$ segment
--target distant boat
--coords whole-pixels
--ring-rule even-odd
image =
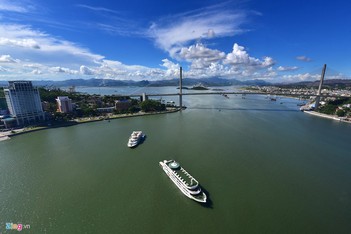
[[[127,146],[130,148],[136,147],[141,141],[143,141],[146,136],[146,135],[141,132],[143,131],[133,131],[128,141]]]

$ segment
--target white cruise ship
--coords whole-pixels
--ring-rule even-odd
[[[138,145],[145,137],[145,135],[141,132],[143,131],[133,131],[128,141],[128,142],[127,146],[131,148],[132,148]]]
[[[206,203],[207,197],[206,195],[201,189],[198,181],[188,173],[185,169],[181,167],[179,163],[173,160],[166,160],[159,162],[160,165],[167,175],[180,190],[183,194],[189,198],[202,203]]]

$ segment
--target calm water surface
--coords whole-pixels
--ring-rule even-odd
[[[304,114],[298,111],[297,100],[285,98],[272,102],[262,96],[248,96],[243,100],[241,96],[229,95],[229,99],[219,96],[191,96],[183,98],[187,109],[178,113],[122,119],[84,124],[71,127],[47,130],[14,137],[8,141],[0,142],[0,233],[10,233],[16,231],[5,231],[5,224],[9,222],[31,225],[24,233],[351,233],[351,169],[350,142],[351,125]],[[208,206],[203,206],[185,197],[170,180],[157,163],[165,159],[177,159],[200,183],[207,190],[211,201]],[[134,149],[129,149],[126,144],[131,131],[141,129],[148,135],[146,141]],[[173,88],[149,88],[151,93],[162,90],[175,92]],[[104,94],[114,93],[113,89],[104,88]]]

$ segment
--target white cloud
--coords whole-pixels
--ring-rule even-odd
[[[304,56],[297,56],[296,59],[302,61],[306,62],[310,62],[312,59],[303,55]]]
[[[274,65],[275,64],[275,60],[274,62],[273,58],[269,57],[264,57],[264,60],[261,65],[263,67],[270,67]]]
[[[280,66],[276,69],[279,71],[284,71],[282,72],[288,71],[292,71],[300,69],[296,66],[290,66],[282,67],[284,66]]]
[[[93,75],[94,74],[93,70],[83,65],[80,67],[80,73],[84,75]]]
[[[247,65],[257,65],[259,64],[259,60],[255,58],[250,57],[246,51],[243,49],[246,49],[242,46],[239,46],[236,42],[233,47],[233,51],[232,52],[227,54],[226,61],[225,61],[227,64],[238,65],[242,64]]]
[[[216,7],[201,9],[196,11],[188,12],[182,15],[176,15],[165,19],[161,19],[159,22],[153,23],[149,29],[149,36],[155,39],[155,42],[157,46],[166,51],[173,57],[181,48],[193,41],[204,38],[206,39],[216,37],[222,37],[236,35],[242,33],[241,25],[246,21],[247,15],[246,11],[230,11],[223,8],[223,6]]]
[[[283,80],[288,82],[292,82],[307,81],[316,80],[320,78],[320,75],[316,74],[304,73],[303,74],[289,75],[284,75],[282,78]]]
[[[31,26],[14,24],[0,24],[0,51],[10,54],[22,60],[29,60],[33,63],[37,63],[44,64],[48,66],[54,66],[58,64],[61,66],[67,67],[71,69],[79,69],[81,64],[92,65],[104,58],[103,56],[91,52],[87,49],[76,44],[65,40],[59,39],[44,32],[32,29]]]
[[[30,73],[37,75],[41,75],[42,73],[40,70],[36,69],[34,70]]]
[[[32,39],[10,39],[2,37],[0,37],[0,46],[15,46],[29,48],[36,49],[40,49],[40,47],[36,41]]]
[[[243,66],[252,66],[269,67],[274,65],[275,64],[274,60],[270,57],[264,57],[264,60],[262,61],[256,58],[252,57],[246,52],[244,47],[240,46],[236,43],[234,43],[233,50],[232,52],[227,54],[225,62],[226,64],[230,64],[236,66],[240,65]]]
[[[10,0],[12,1],[2,0],[0,2],[0,11],[6,11],[22,13],[28,12],[28,9],[21,4],[16,3],[16,1]]]
[[[60,67],[52,67],[48,69],[50,70],[49,71],[53,72],[54,73],[65,73],[75,75],[79,74],[78,73],[78,71],[69,69],[70,68]]]
[[[0,58],[0,63],[16,63],[20,61],[18,60],[13,59],[10,55],[1,55]]]
[[[182,48],[177,56],[178,57],[185,60],[189,62],[191,62],[191,67],[194,69],[201,69],[209,67],[212,63],[215,63],[220,61],[224,59],[226,55],[225,54],[225,53],[218,50],[209,49],[202,44],[198,43],[195,45],[191,45],[190,47],[186,48]]]
[[[167,59],[163,59],[162,62],[164,63],[161,65],[167,69],[165,72],[165,76],[173,78],[173,77],[170,76],[178,76],[179,74],[180,65],[172,62],[173,61],[171,61]]]
[[[119,12],[106,8],[102,7],[97,7],[88,5],[80,4],[75,5],[78,7],[87,9],[98,12],[103,12],[116,13],[118,14]]]

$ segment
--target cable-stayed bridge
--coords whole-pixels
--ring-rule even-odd
[[[227,95],[231,94],[238,95],[262,95],[281,96],[302,97],[310,96],[315,97],[319,95],[317,94],[309,93],[303,94],[305,93],[285,92],[251,92],[239,91],[241,92],[235,91],[217,91],[215,92],[197,92],[181,93],[183,94],[177,93],[163,93],[143,94],[136,94],[128,95],[126,96],[135,97],[140,97],[144,95],[151,97],[173,96],[177,96],[182,95],[182,96],[201,95]],[[332,94],[320,94],[321,97],[340,97],[340,95]]]
[[[224,96],[233,94],[234,95],[244,95],[242,96],[251,95],[263,95],[278,96],[299,97],[303,98],[310,97],[316,97],[316,105],[318,108],[320,98],[337,97],[341,97],[340,94],[334,92],[330,93],[322,93],[322,87],[324,79],[326,72],[326,63],[323,67],[318,90],[312,93],[311,90],[299,91],[289,90],[289,89],[282,91],[270,91],[266,92],[260,91],[215,91],[187,92],[183,93],[182,84],[182,70],[181,66],[180,69],[179,88],[180,86],[179,92],[173,93],[159,93],[145,94],[147,93],[139,94],[131,94],[127,96],[134,97],[139,97],[143,98],[152,97],[175,96],[179,96],[179,106],[182,106],[182,96],[199,95],[224,95]],[[342,77],[341,74],[333,70],[330,71],[326,78],[333,78],[333,79]],[[350,93],[344,96],[351,97]]]

